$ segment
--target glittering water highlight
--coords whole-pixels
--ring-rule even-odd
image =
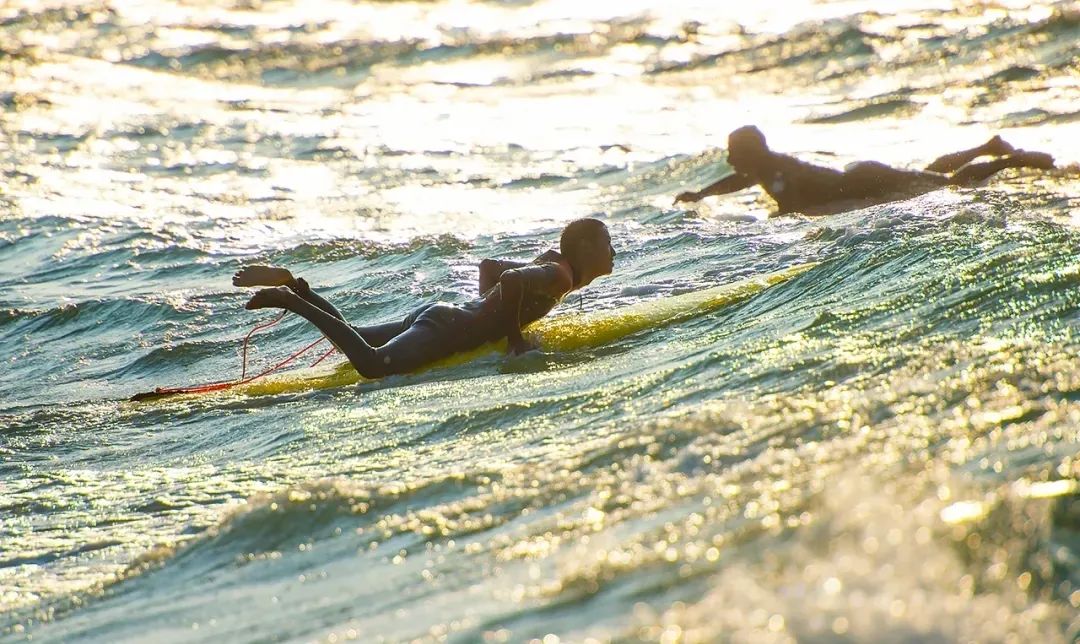
[[[767,2],[735,11],[719,2],[166,2],[151,1],[0,7],[0,490],[0,639],[7,641],[340,641],[1074,641],[1080,633],[1080,370],[1080,177],[1076,161],[1080,18],[1071,3]],[[564,222],[588,214],[608,221],[618,252],[616,272],[560,306],[559,315],[608,311],[818,261],[810,271],[712,313],[634,334],[601,346],[508,359],[497,355],[412,376],[321,390],[124,403],[136,391],[238,376],[239,338],[258,321],[228,277],[246,263],[285,264],[323,290],[356,324],[399,318],[419,301],[462,301],[476,292],[476,264],[484,257],[529,257],[550,247]],[[1017,146],[1054,153],[1058,171],[1010,171],[974,189],[953,189],[833,216],[768,218],[769,201],[754,190],[677,207],[672,195],[722,176],[726,133],[753,121],[781,151],[838,168],[859,158],[915,166],[998,133]],[[293,318],[258,336],[253,360],[266,365],[318,336]]]

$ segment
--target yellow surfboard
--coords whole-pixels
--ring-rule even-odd
[[[813,267],[817,263],[806,263],[764,275],[737,281],[732,283],[609,310],[577,315],[564,314],[538,320],[525,330],[525,335],[537,343],[543,351],[565,352],[601,346],[642,331],[672,324],[710,312],[747,298],[771,286],[785,281]],[[296,392],[349,385],[363,380],[347,361],[324,369],[302,369],[272,375],[260,380],[231,388],[229,392],[252,396]],[[423,371],[464,364],[484,355],[506,351],[506,340],[501,340],[468,352],[454,355],[425,367]]]

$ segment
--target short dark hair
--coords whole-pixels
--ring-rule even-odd
[[[577,257],[580,242],[584,240],[591,240],[601,233],[607,231],[606,225],[598,219],[592,218],[582,218],[571,222],[563,229],[560,239],[560,253],[572,261]]]
[[[739,128],[731,132],[729,136],[729,146],[734,145],[752,145],[759,146],[766,149],[768,148],[764,134],[755,126],[751,125],[747,125]]]

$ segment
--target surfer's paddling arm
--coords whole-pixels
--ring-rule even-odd
[[[503,271],[500,276],[501,299],[504,310],[504,326],[510,352],[514,354],[521,354],[537,347],[523,338],[521,330],[524,325],[522,318],[522,303],[527,291],[539,296],[549,298],[554,304],[574,288],[573,270],[565,259],[560,262],[539,264]]]
[[[683,202],[688,201],[695,202],[707,197],[736,192],[756,185],[757,181],[750,176],[738,173],[727,176],[708,186],[700,191],[694,192],[684,192],[679,194],[675,199],[676,202]]]
[[[503,273],[509,270],[520,268],[528,265],[527,263],[508,260],[488,259],[481,260],[479,267],[479,278],[478,282],[479,292],[482,295],[486,293],[497,284],[498,284]]]

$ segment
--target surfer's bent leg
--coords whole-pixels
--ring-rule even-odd
[[[896,169],[878,162],[869,161],[853,164],[844,172],[840,197],[851,199],[882,198],[899,193],[908,192],[918,187],[944,186],[949,180],[941,175]]]
[[[344,320],[343,315],[331,304],[312,290],[306,280],[302,278],[296,278],[288,285],[291,290],[302,298],[326,312],[339,319]]]
[[[349,324],[298,295],[286,287],[276,287],[259,290],[249,301],[245,308],[254,309],[271,307],[286,309],[303,317],[317,327],[349,360],[360,375],[366,378],[378,378],[388,374],[380,362],[375,349],[365,342],[362,336]]]
[[[414,323],[387,343],[376,350],[377,357],[386,375],[410,373],[456,352],[453,348],[453,342],[442,332],[421,319]]]
[[[345,319],[336,308],[320,296],[314,293],[306,280],[294,276],[291,271],[283,267],[264,265],[252,265],[243,268],[235,273],[232,279],[233,285],[243,287],[260,286],[269,287],[286,286],[298,295],[323,310],[340,319]]]
[[[383,346],[402,333],[407,327],[400,321],[375,325],[363,326],[351,326],[364,340],[367,344],[377,348]]]
[[[401,322],[392,322],[375,325],[351,327],[363,338],[365,342],[373,347],[379,347],[384,345],[396,336],[403,332],[404,328]],[[296,278],[292,283],[288,285],[291,290],[305,300],[337,318],[343,320],[344,316],[329,302],[314,291],[303,278]]]
[[[365,342],[373,347],[381,347],[400,334],[405,330],[406,326],[399,321],[374,325],[362,326],[351,326],[362,337]],[[315,292],[303,278],[296,278],[289,288],[302,298],[326,312],[343,321],[345,317],[330,303]]]
[[[458,352],[473,349],[491,338],[486,330],[490,325],[484,324],[474,313],[450,304],[434,303],[423,306],[409,314],[403,321],[397,324],[398,330],[376,350],[378,359],[388,375],[412,372]],[[392,325],[357,330],[361,332],[383,329],[389,329]]]
[[[977,147],[941,156],[926,167],[926,171],[941,173],[952,173],[981,156],[987,156],[1002,157],[1013,153],[1016,150],[999,136],[994,136],[985,143]]]
[[[362,334],[366,331],[375,339],[375,335],[388,335],[392,330],[389,325],[357,329],[284,287],[261,289],[248,303],[246,308],[253,309],[270,307],[286,309],[303,317],[317,327],[349,360],[360,375],[370,379],[409,372],[453,353],[455,344],[444,332],[445,328],[422,317],[412,316],[402,325],[409,325],[380,348],[371,347]]]
[[[1015,154],[987,162],[971,164],[960,169],[951,177],[949,183],[953,185],[969,185],[983,180],[1004,169],[1026,167],[1041,169],[1054,169],[1054,161],[1052,156],[1045,153],[1020,151]]]

